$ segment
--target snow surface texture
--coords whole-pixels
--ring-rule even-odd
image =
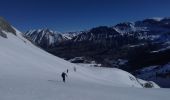
[[[13,35],[14,34],[7,33],[8,39],[0,37],[0,100],[169,100],[170,96],[170,89],[144,89],[140,84],[135,77],[128,73],[124,71],[118,69],[104,68],[100,68],[81,67],[77,65],[72,64],[66,61],[47,53],[33,45],[28,41],[20,35],[20,31],[17,31],[17,36]],[[67,69],[69,69],[68,78],[66,79],[66,83],[63,83],[60,74]],[[73,70],[76,66],[77,70],[75,73]]]

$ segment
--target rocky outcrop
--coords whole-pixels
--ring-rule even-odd
[[[5,18],[4,20],[1,16],[0,19],[0,29],[4,31],[12,33],[12,34],[16,35],[16,32],[14,28],[13,30],[13,28],[6,20],[5,22]]]

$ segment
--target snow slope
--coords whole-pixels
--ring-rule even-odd
[[[135,78],[135,77],[128,73],[118,69],[102,68],[98,69],[98,68],[81,67],[70,63],[66,61],[52,55],[40,49],[33,45],[28,41],[24,38],[22,36],[19,31],[16,31],[16,36],[10,33],[5,32],[8,38],[0,37],[0,100],[105,100],[158,100],[162,99],[165,100],[169,100],[170,96],[169,97],[170,89],[144,89]],[[66,71],[64,70],[69,69],[69,73],[68,75],[67,82],[63,83],[60,76],[61,72]],[[73,72],[73,67],[77,67],[77,72]],[[133,88],[137,86],[139,88]]]

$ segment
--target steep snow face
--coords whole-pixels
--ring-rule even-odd
[[[60,33],[59,32],[55,32],[51,30],[47,29],[40,29],[38,30],[31,30],[25,33],[25,37],[28,37],[26,38],[31,39],[31,41],[40,46],[43,47],[53,46],[54,45],[62,42],[68,40],[68,37],[66,37]]]

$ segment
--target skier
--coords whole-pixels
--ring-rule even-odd
[[[67,75],[65,72],[62,72],[61,76],[63,80],[64,83],[65,81],[65,77],[66,79]]]
[[[67,74],[69,72],[68,68],[67,70]]]
[[[76,72],[76,67],[73,68],[74,72]]]

